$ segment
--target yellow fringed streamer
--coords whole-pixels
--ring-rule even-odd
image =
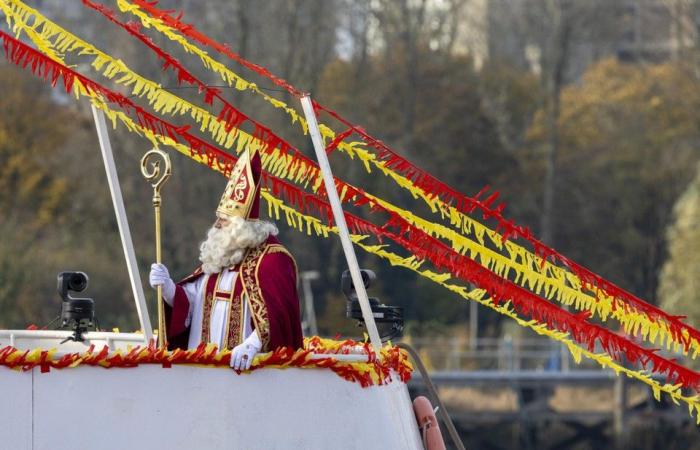
[[[2,0],[0,4],[14,33],[18,34],[20,29],[34,32],[35,37],[29,36],[43,53],[48,54],[47,49],[51,49],[56,56],[67,52],[93,57],[91,67],[105,77],[131,90],[131,95],[146,99],[155,112],[175,116],[187,115],[200,125],[200,131],[209,133],[214,141],[228,149],[233,146],[237,138],[247,143],[257,140],[250,135],[237,129],[226,132],[225,123],[205,109],[199,107],[163,89],[160,84],[143,77],[132,70],[122,61],[110,56],[51,21],[36,10],[17,0]],[[30,17],[33,21],[32,26],[28,25]],[[240,143],[237,148],[242,148]]]
[[[377,160],[375,155],[367,150],[363,142],[342,142],[336,147],[352,159],[356,157],[362,162],[367,172],[371,173],[373,166],[402,188],[409,191],[414,198],[423,200],[430,208],[433,213],[439,213],[443,219],[449,219],[450,225],[462,233],[473,236],[482,247],[486,245],[484,237],[488,236],[490,245],[506,252],[507,257],[485,248],[480,255],[482,263],[500,274],[520,266],[523,270],[516,274],[515,281],[520,285],[528,288],[549,299],[558,301],[565,305],[590,312],[604,321],[611,317],[620,322],[625,331],[634,335],[639,333],[643,339],[653,344],[678,349],[694,358],[700,351],[700,342],[691,339],[691,352],[686,352],[681,342],[675,339],[667,323],[655,320],[627,305],[619,305],[613,309],[613,298],[603,293],[597,293],[597,298],[584,292],[581,281],[573,274],[547,262],[542,263],[539,257],[510,241],[504,241],[501,235],[479,223],[417,186],[410,180],[386,167],[384,162]],[[294,123],[300,123],[303,133],[307,133],[306,123],[293,109],[280,100],[275,99],[260,91],[255,84],[249,82],[210,57],[207,52],[192,44],[181,34],[163,23],[160,19],[152,18],[137,6],[125,0],[117,0],[120,11],[135,15],[146,28],[151,27],[182,46],[185,51],[198,55],[204,66],[218,74],[230,86],[242,91],[249,91],[262,96],[268,103],[287,112]],[[425,220],[429,227],[416,222],[414,225],[441,238],[448,239],[456,251],[465,252],[465,247],[451,230],[435,234],[436,225]],[[337,136],[327,125],[319,124],[325,142],[332,140]],[[315,192],[321,182],[317,180],[313,187]]]
[[[622,305],[613,306],[613,298],[601,294],[596,298],[584,292],[577,280],[572,274],[559,270],[550,264],[544,272],[540,270],[542,259],[507,241],[505,247],[511,256],[509,257],[497,252],[464,236],[445,226],[427,221],[407,210],[402,209],[370,194],[366,194],[372,204],[377,204],[388,210],[398,214],[405,220],[433,237],[446,239],[454,250],[469,257],[503,278],[508,279],[512,276],[515,283],[530,290],[539,295],[580,311],[588,311],[604,321],[611,317],[622,325],[626,333],[633,336],[640,335],[645,340],[653,344],[666,345],[669,350],[683,351],[680,343],[673,339],[667,323],[651,320],[644,314]],[[698,351],[698,341],[693,341],[691,349]]]
[[[356,156],[362,161],[367,171],[371,173],[370,164],[395,181],[397,185],[410,192],[414,198],[420,198],[436,213],[449,220],[451,225],[463,234],[454,233],[449,229],[425,220],[416,218],[413,224],[427,233],[448,240],[455,251],[463,253],[479,248],[483,249],[478,254],[480,263],[503,276],[514,270],[515,276],[513,281],[551,300],[555,300],[581,311],[587,311],[604,321],[612,317],[621,324],[626,333],[634,336],[638,335],[647,342],[679,352],[694,358],[700,353],[700,342],[684,333],[684,338],[691,343],[687,352],[681,341],[674,336],[667,322],[659,319],[653,319],[629,305],[623,304],[604,292],[587,293],[580,279],[574,274],[554,265],[511,241],[504,240],[502,235],[471,218],[415,185],[408,179],[386,167],[384,162],[377,160],[375,155],[364,148],[361,142],[341,142],[337,148],[352,158]],[[335,139],[335,133],[327,127],[322,127],[321,132],[327,140]],[[487,244],[503,251],[505,255],[489,250]],[[464,235],[474,236],[473,240],[466,239]],[[482,247],[471,245],[475,241]],[[410,217],[402,213],[404,219]],[[384,201],[383,206],[390,206]]]

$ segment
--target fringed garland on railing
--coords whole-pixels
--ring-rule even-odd
[[[368,344],[356,342],[352,340],[335,341],[314,337],[305,339],[304,349],[294,350],[283,347],[270,352],[257,355],[254,359],[250,369],[245,371],[235,370],[239,374],[265,368],[275,368],[279,369],[296,368],[308,369],[313,368],[330,370],[347,381],[359,383],[363,387],[387,384],[392,380],[392,370],[402,382],[410,381],[413,368],[405,351],[395,346],[385,346],[378,357]],[[83,353],[71,353],[56,357],[56,350],[33,349],[23,351],[10,346],[0,349],[0,365],[16,370],[29,371],[39,366],[41,373],[46,373],[53,369],[64,369],[82,366],[97,366],[105,368],[131,368],[146,364],[158,364],[167,369],[175,365],[195,365],[219,368],[230,368],[231,350],[219,351],[214,344],[200,344],[195,350],[177,350],[170,351],[152,346],[147,347],[135,346],[124,351],[120,350],[112,351],[105,345],[100,351],[93,346]],[[363,362],[339,361],[335,355],[345,355],[354,353],[367,355],[368,360]]]

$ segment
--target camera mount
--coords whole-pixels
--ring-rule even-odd
[[[61,321],[61,328],[71,328],[74,334],[65,339],[62,343],[71,340],[77,342],[84,342],[83,333],[87,332],[89,328],[94,326],[95,321],[94,312],[94,300],[87,298],[75,298],[71,297],[70,292],[82,292],[88,287],[88,276],[84,272],[72,271],[60,272],[57,278],[58,284],[57,289],[62,301],[60,317]]]
[[[389,329],[380,330],[380,336],[383,343],[398,336],[402,333],[404,324],[402,307],[392,306],[381,304],[378,298],[370,296],[369,301],[373,316],[378,326],[382,325],[390,325]],[[341,288],[347,300],[346,311],[346,317],[357,320],[358,326],[364,326],[364,320],[359,301],[350,274],[349,270],[345,270],[341,277]],[[377,278],[375,273],[371,270],[365,269],[361,269],[360,271],[365,288],[368,289],[373,281]]]

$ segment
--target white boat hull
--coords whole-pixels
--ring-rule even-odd
[[[324,369],[262,369],[240,376],[228,369],[177,365],[167,369],[157,365],[142,365],[135,368],[105,368],[84,366],[41,373],[39,367],[24,373],[0,367],[0,383],[3,399],[0,408],[0,421],[5,427],[0,449],[62,450],[89,449],[344,449],[418,449],[422,447],[406,386],[402,383],[364,388]]]

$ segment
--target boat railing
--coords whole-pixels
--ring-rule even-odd
[[[106,346],[113,351],[144,344],[144,336],[140,333],[129,333],[92,331],[84,334],[85,341],[81,342],[67,341],[65,340],[73,334],[67,330],[0,330],[0,348],[8,346],[25,350],[37,348],[48,349],[56,348],[55,357],[60,357],[67,354],[86,351],[92,344],[98,351]],[[346,354],[313,353],[309,356],[313,359],[322,359],[330,356],[339,361],[350,362],[367,362],[370,358],[363,347],[358,347],[357,351]]]

